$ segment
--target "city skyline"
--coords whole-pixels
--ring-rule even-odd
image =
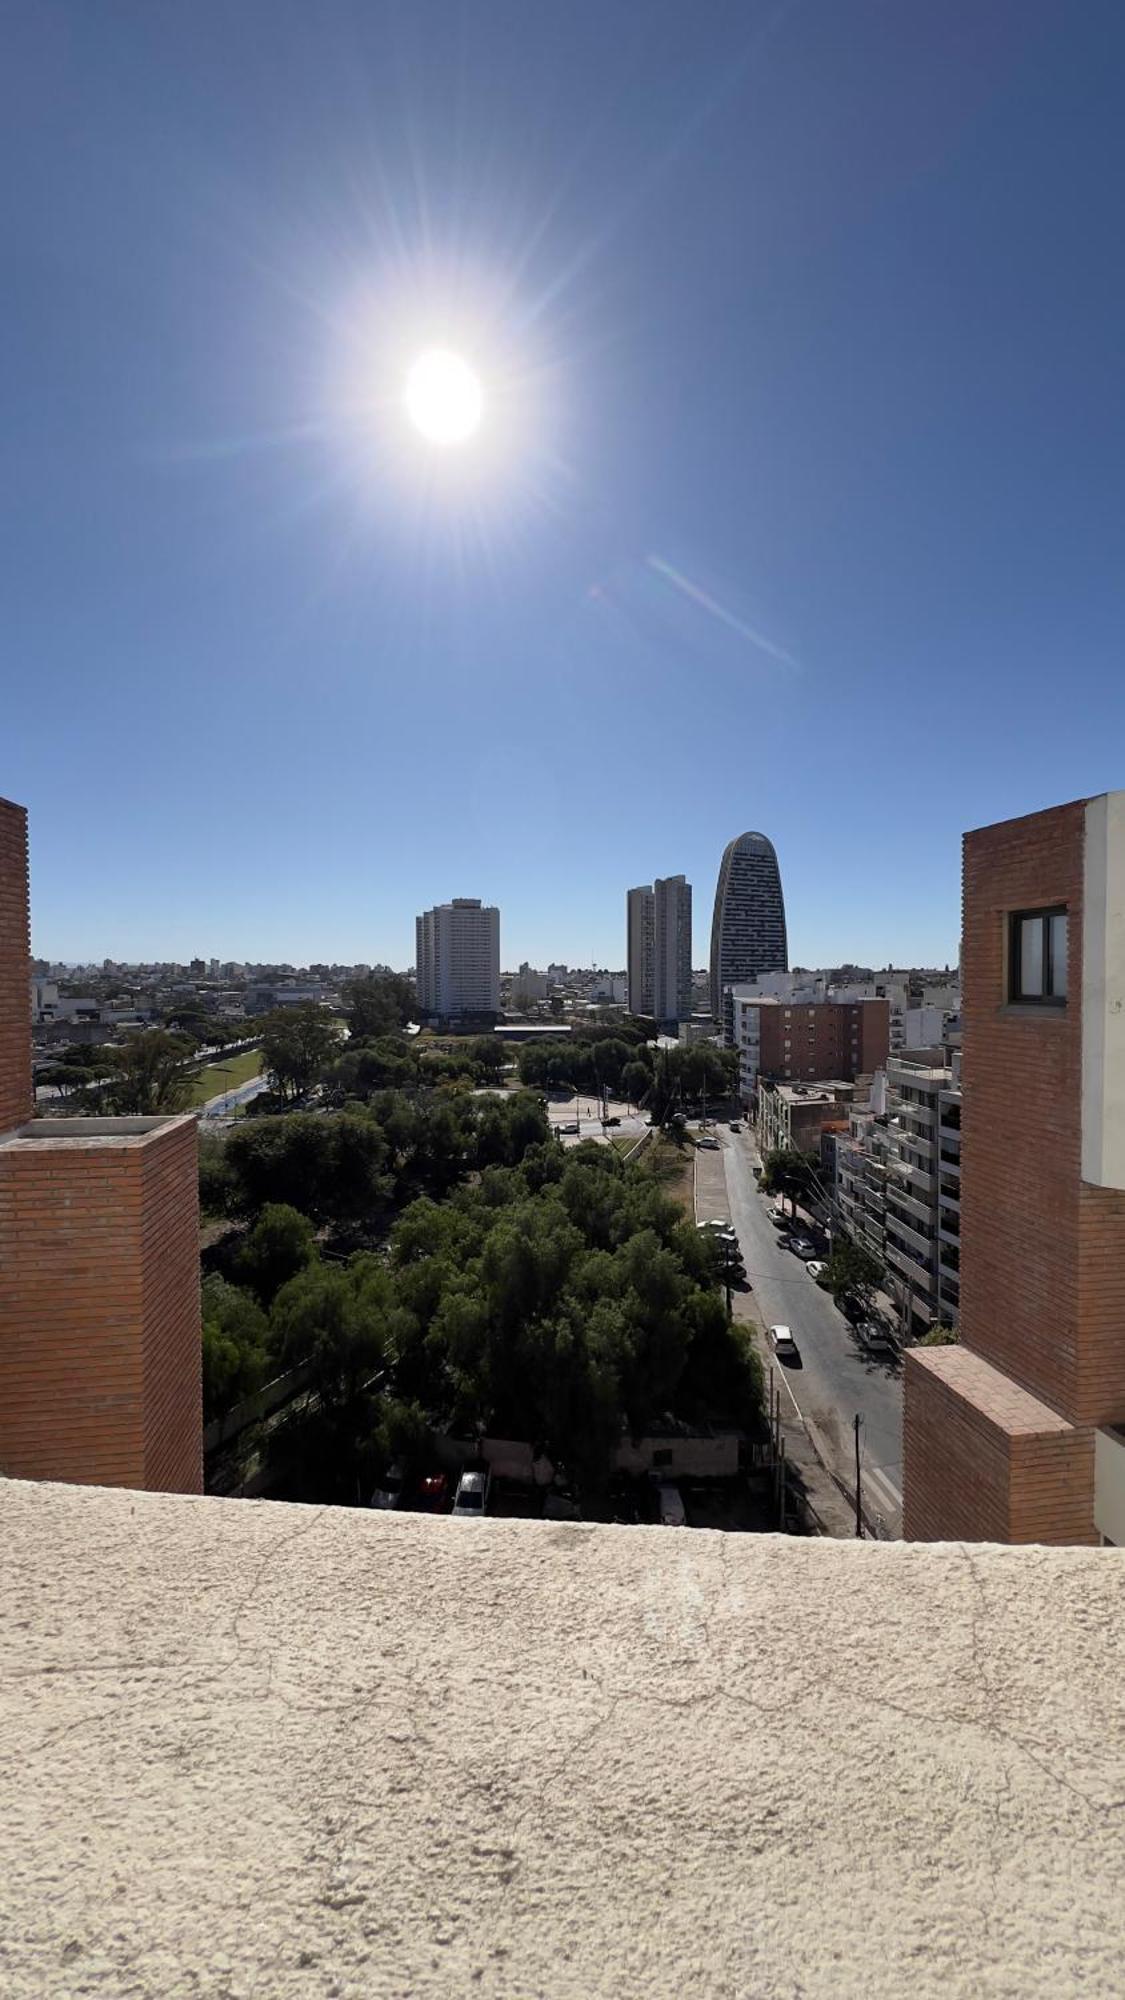
[[[1095,0],[1075,20],[1043,0],[898,11],[856,0],[839,35],[822,9],[729,4],[570,9],[565,31],[502,0],[476,35],[451,1],[398,10],[335,0],[328,15],[247,0],[233,13],[196,9],[17,8],[6,43],[11,96],[0,137],[0,212],[15,310],[5,324],[5,669],[2,789],[33,809],[37,950],[48,957],[234,955],[409,961],[414,913],[464,889],[500,904],[508,955],[621,962],[619,886],[681,868],[698,889],[693,962],[706,963],[705,898],[732,827],[765,827],[781,855],[794,959],[902,962],[956,956],[962,831],[1114,784],[1125,697],[1118,664],[1125,606],[1118,549],[1125,420],[1116,386],[1125,328],[1125,281],[1110,258],[1125,148],[1115,85],[1125,59],[1125,14]]]

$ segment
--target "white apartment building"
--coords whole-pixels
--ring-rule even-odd
[[[888,1060],[888,1173],[886,1181],[885,1258],[889,1287],[899,1299],[905,1333],[918,1333],[942,1319],[955,1324],[959,1313],[960,1172],[960,1131],[961,1099],[959,1055],[948,1062],[943,1049],[907,1051]]]
[[[653,890],[653,1016],[659,1022],[677,1022],[690,1018],[692,1011],[692,888],[683,874],[655,880]]]
[[[495,906],[486,906],[475,898],[456,898],[419,915],[416,921],[416,979],[420,1009],[425,1013],[445,1020],[500,1013],[500,962],[499,909]]]
[[[641,885],[627,891],[627,950],[626,997],[629,1011],[639,1016],[651,1017],[653,1012],[654,948],[654,892],[651,885]]]

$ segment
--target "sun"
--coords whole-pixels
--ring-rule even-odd
[[[480,380],[474,371],[460,355],[447,349],[431,348],[419,355],[410,368],[406,381],[403,402],[408,416],[417,429],[430,443],[440,446],[458,445],[467,441],[479,428],[483,410],[483,395]]]

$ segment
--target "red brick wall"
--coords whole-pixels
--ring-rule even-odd
[[[1078,1412],[1080,1128],[1081,1107],[1080,976],[1085,806],[1080,802],[968,834],[964,843],[962,977],[963,994],[961,1256],[961,1335],[964,1342],[1069,1418]],[[1069,913],[1069,1003],[1066,1009],[1009,1010],[1006,1003],[1006,918],[1015,909],[1065,902]]]
[[[23,808],[0,798],[0,1134],[30,1119],[33,1110],[30,999],[30,967],[27,843],[27,815]]]
[[[973,1358],[954,1349],[907,1351],[904,1382],[904,1539],[1096,1545],[1100,1539],[1093,1524],[1093,1431],[1089,1428],[1072,1428],[1042,1409],[1042,1428],[1024,1428],[1025,1419],[1003,1413],[1025,1401],[1018,1391],[1007,1396],[1002,1376],[982,1385],[965,1366]]]
[[[905,1358],[903,1437],[903,1534],[905,1540],[957,1540],[1006,1542],[1009,1537],[1009,1458],[1007,1437],[940,1376],[921,1366],[918,1352],[907,1350]]]
[[[192,1119],[169,1128],[153,1152],[145,1176],[141,1224],[143,1303],[144,1486],[155,1491],[202,1492],[202,1408],[197,1127]]]
[[[202,1490],[196,1131],[190,1120],[172,1123],[139,1143],[38,1139],[0,1147],[0,1470],[12,1476],[185,1491]]]
[[[804,1082],[828,1079],[850,1081],[886,1062],[889,1044],[889,1002],[874,999],[860,1002],[822,1002],[761,1007],[759,1015],[761,1025],[759,1066],[764,1076]],[[791,1041],[788,1053],[785,1048],[786,1033]]]
[[[1085,842],[1085,801],[967,834],[964,847],[961,1330],[963,1340],[1076,1424],[1125,1420],[1125,1192],[1089,1187],[1081,1181],[1081,1085],[1082,907]],[[1068,1002],[1065,1009],[1010,1009],[1006,1004],[1006,918],[1011,911],[1055,903],[1068,908]]]

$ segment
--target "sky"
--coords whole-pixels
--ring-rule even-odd
[[[33,948],[44,957],[412,962],[415,912],[459,894],[500,904],[503,962],[623,964],[625,889],[682,870],[694,884],[695,964],[705,964],[722,846],[745,829],[769,833],[780,856],[793,963],[945,963],[958,953],[960,837],[964,829],[1125,783],[1125,259],[1125,11],[1116,0],[908,5],[851,0],[447,0],[191,0],[6,0],[0,94],[2,520],[0,538],[0,792],[31,808]],[[480,378],[484,417],[473,439],[442,450],[412,428],[402,402],[409,366],[433,345],[462,354]]]

